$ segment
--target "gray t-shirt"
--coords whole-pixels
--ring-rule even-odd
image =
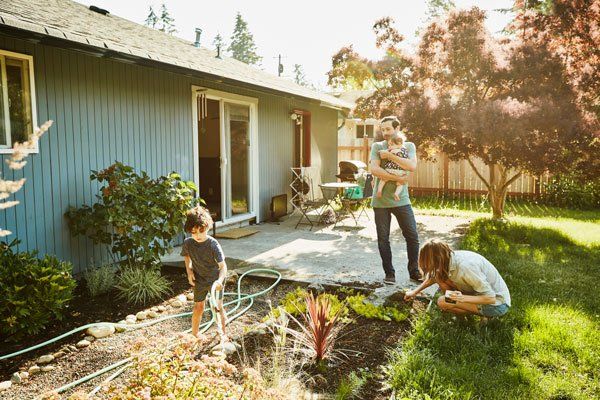
[[[449,267],[449,279],[456,284],[457,288],[465,294],[471,294],[493,296],[496,298],[496,305],[504,304],[511,305],[511,297],[507,285],[495,267],[486,258],[479,254],[474,252],[463,250],[457,250],[452,252]]]
[[[182,246],[181,256],[189,256],[192,262],[192,268],[195,274],[205,279],[213,281],[218,279],[219,273],[218,263],[224,261],[224,254],[220,245],[217,240],[212,237],[208,236],[204,242],[199,242],[191,237],[185,239]]]

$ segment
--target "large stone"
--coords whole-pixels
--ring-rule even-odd
[[[103,338],[111,335],[115,333],[115,328],[114,324],[110,323],[105,323],[107,324],[104,324],[93,326],[87,329],[86,333],[92,336],[97,339]]]
[[[149,310],[156,312],[158,312],[158,307],[156,306],[153,307]]]
[[[76,347],[79,348],[84,348],[90,346],[91,342],[85,339],[78,342],[77,341]]]
[[[18,384],[22,382],[22,377],[20,373],[19,372],[15,372],[12,376],[11,378],[11,382],[15,384]]]
[[[155,311],[151,310],[147,312],[147,317],[150,318],[154,318],[158,317],[159,314]]]
[[[28,369],[28,373],[31,375],[33,375],[39,373],[41,370],[40,366],[34,365]]]
[[[116,332],[120,333],[126,331],[127,329],[126,322],[124,321],[122,321],[117,324],[115,324],[115,328]]]
[[[218,344],[217,346],[213,347],[213,353],[216,352],[221,352],[226,355],[234,354],[237,350],[237,348],[234,342],[229,341],[222,344]]]
[[[185,294],[181,294],[176,297],[176,300],[178,300],[182,303],[185,303],[187,300],[187,298]]]
[[[53,361],[54,360],[54,356],[50,354],[46,354],[48,355],[44,355],[38,358],[37,363],[40,364],[47,364]]]
[[[158,308],[157,306],[158,312],[164,312],[168,309],[163,305],[159,305]]]
[[[148,312],[143,311],[139,311],[135,316],[138,321],[142,321],[148,318],[147,313]]]
[[[27,380],[29,377],[29,373],[25,371],[21,371],[23,372],[20,372],[20,376],[22,381],[25,380]]]
[[[66,354],[65,353],[64,351],[58,351],[53,354],[54,358],[57,359],[62,357]]]
[[[90,342],[90,343],[96,340],[94,336],[89,335],[85,335],[87,336],[84,336],[84,340],[86,340]]]
[[[52,365],[48,365],[41,367],[41,371],[44,372],[49,372],[55,369],[56,367]]]
[[[0,392],[4,391],[8,389],[12,386],[12,382],[10,381],[3,381],[5,382],[0,382]]]
[[[179,308],[183,306],[183,303],[182,302],[178,300],[175,300],[171,302],[171,306],[177,308]]]

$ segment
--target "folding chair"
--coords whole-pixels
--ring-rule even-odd
[[[362,193],[362,197],[357,199],[348,198],[345,193],[341,200],[343,210],[348,212],[353,218],[357,227],[358,225],[358,221],[363,214],[370,220],[369,216],[366,210],[370,203],[373,192],[373,178],[372,174],[367,174],[363,188]],[[358,216],[354,213],[358,212]],[[358,209],[354,210],[355,206]]]
[[[323,210],[328,204],[326,199],[319,199],[315,200],[314,195],[314,190],[311,178],[306,176],[303,178],[308,181],[310,186],[310,192],[307,194],[301,191],[296,198],[297,202],[296,208],[300,211],[301,215],[295,227],[295,229],[300,225],[310,225],[310,231],[314,227],[315,223],[320,223],[322,215],[321,216]],[[318,219],[315,221],[311,220],[309,214],[309,213],[316,210]],[[307,222],[303,222],[304,218]]]

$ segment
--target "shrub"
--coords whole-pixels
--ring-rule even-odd
[[[120,273],[118,277],[118,282],[115,287],[119,292],[119,298],[124,299],[128,302],[134,304],[146,304],[152,301],[161,299],[163,296],[172,292],[169,281],[163,277],[157,269],[152,268],[130,267],[125,267]]]
[[[353,294],[348,296],[346,300],[350,308],[357,314],[370,319],[378,319],[386,321],[392,321],[401,322],[407,319],[409,314],[408,310],[403,311],[395,307],[389,306],[379,306],[365,301],[366,299],[363,294]]]
[[[600,208],[600,177],[589,181],[576,172],[569,174],[554,176],[551,181],[545,185],[544,193],[542,197],[542,201],[547,204],[562,207],[566,207],[574,209],[596,209]]]
[[[109,292],[115,285],[116,281],[116,271],[115,266],[108,264],[99,267],[86,270],[83,275],[89,293],[93,297]]]
[[[279,307],[273,310],[272,313],[275,318],[279,318],[282,309],[287,313],[292,315],[299,316],[307,311],[307,305],[306,298],[309,293],[304,289],[298,286],[294,291],[288,292],[280,302]],[[339,314],[340,313],[341,317],[346,317],[349,311],[345,303],[339,299],[336,295],[328,293],[321,293],[317,297],[327,299],[330,303],[330,313],[328,317]]]
[[[72,292],[77,283],[72,277],[72,264],[63,262],[52,256],[46,256],[42,259],[38,259],[35,252],[14,252],[12,248],[19,243],[14,240],[11,244],[0,243],[0,308],[0,335],[9,337],[13,340],[17,340],[25,336],[38,333],[50,322],[55,319],[62,319],[66,307],[72,296]]]
[[[95,180],[104,185],[97,196],[98,202],[91,206],[85,205],[79,209],[70,208],[66,214],[72,235],[86,235],[96,244],[109,246],[113,254],[130,266],[150,265],[154,266],[160,264],[160,257],[171,251],[171,242],[181,231],[186,212],[197,203],[194,193],[197,189],[192,182],[183,181],[179,175],[175,173],[152,180],[144,171],[139,176],[131,167],[118,162],[100,172],[92,171],[90,179]]]
[[[338,387],[336,390],[334,397],[335,400],[346,400],[359,398],[362,389],[366,383],[371,374],[360,370],[360,375],[353,371],[346,377],[342,378]]]

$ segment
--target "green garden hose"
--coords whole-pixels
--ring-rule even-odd
[[[282,279],[281,274],[277,271],[271,269],[261,268],[249,270],[242,274],[238,279],[236,292],[224,292],[224,296],[231,296],[235,295],[237,298],[222,305],[225,307],[232,304],[236,304],[232,309],[226,312],[229,321],[232,321],[242,315],[251,308],[254,302],[254,298],[262,295],[273,289]],[[250,294],[241,294],[241,281],[248,274],[257,272],[264,273],[276,276],[276,280],[268,287],[256,293]],[[61,393],[114,369],[122,367],[119,371],[108,378],[105,382],[109,381],[113,379],[125,370],[131,360],[131,356],[112,364],[75,381],[56,389],[56,393]],[[84,325],[41,343],[6,355],[0,356],[0,360],[8,359],[46,346],[56,342],[64,338],[91,327],[108,324],[106,322],[101,322]],[[137,329],[146,327],[167,320],[180,317],[190,316],[193,312],[185,312],[164,317],[144,323],[134,325],[129,328],[133,329]],[[216,320],[216,316],[214,311],[211,307],[211,319],[207,322],[201,325],[200,333],[206,332]],[[231,316],[240,307],[243,300],[248,300],[249,304],[245,306],[242,310]],[[100,388],[96,387],[93,392],[96,393]]]

